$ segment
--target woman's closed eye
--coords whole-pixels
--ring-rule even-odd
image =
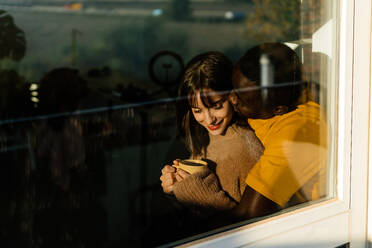
[[[201,113],[201,109],[197,108],[192,108],[193,113]]]
[[[215,109],[221,109],[223,107],[223,103],[219,103],[217,104],[216,104],[212,107]]]
[[[225,104],[226,100],[227,99],[223,98],[218,100],[214,102],[213,102],[211,107],[216,110],[222,109],[224,106],[224,102]]]

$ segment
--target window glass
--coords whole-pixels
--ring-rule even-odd
[[[0,165],[1,202],[0,247],[139,247],[170,246],[198,238],[252,221],[334,197],[336,98],[336,6],[331,1],[309,0],[168,0],[65,1],[61,0],[0,0]]]

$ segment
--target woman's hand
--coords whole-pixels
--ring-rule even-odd
[[[173,186],[176,181],[177,183],[176,174],[177,169],[174,167],[169,165],[165,165],[162,170],[162,174],[160,178],[161,182],[162,182],[161,185],[163,189],[163,192],[169,194],[173,194]],[[178,166],[178,160],[174,160],[173,163],[174,165]]]
[[[178,182],[180,182],[185,179],[189,176],[190,176],[190,173],[187,172],[181,169],[177,169],[176,176],[177,183]]]
[[[163,189],[163,192],[169,194],[173,194],[173,187],[175,183],[180,182],[189,176],[190,176],[190,174],[182,169],[176,168],[179,164],[179,160],[178,159],[173,161],[173,166],[167,165],[164,166],[162,170],[162,174],[160,178],[161,182],[162,182],[161,185]]]
[[[176,178],[177,182],[181,182],[181,181],[191,175],[187,172],[179,168],[177,168],[175,176],[176,176]],[[179,167],[179,159],[177,159],[173,161],[173,165],[177,167],[178,165]]]

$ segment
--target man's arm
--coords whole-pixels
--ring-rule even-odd
[[[209,230],[217,228],[236,223],[242,221],[254,218],[271,214],[281,210],[280,206],[267,198],[247,185],[245,190],[240,201],[237,206],[229,210],[225,211],[218,212],[214,217],[209,219],[209,221],[207,229]]]
[[[240,203],[236,207],[231,210],[231,215],[238,220],[244,220],[271,214],[281,209],[279,205],[264,196],[247,185],[241,199]]]

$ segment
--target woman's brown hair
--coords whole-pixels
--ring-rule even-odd
[[[187,146],[192,155],[195,156],[205,154],[205,150],[209,143],[209,138],[208,131],[195,120],[190,107],[195,104],[196,99],[195,95],[200,92],[202,103],[207,107],[212,107],[213,105],[209,98],[208,90],[212,90],[218,92],[224,98],[227,100],[228,96],[232,89],[232,76],[233,64],[225,55],[217,51],[212,51],[198,55],[190,60],[186,66],[178,93],[177,110],[177,124],[181,135],[184,139]]]

